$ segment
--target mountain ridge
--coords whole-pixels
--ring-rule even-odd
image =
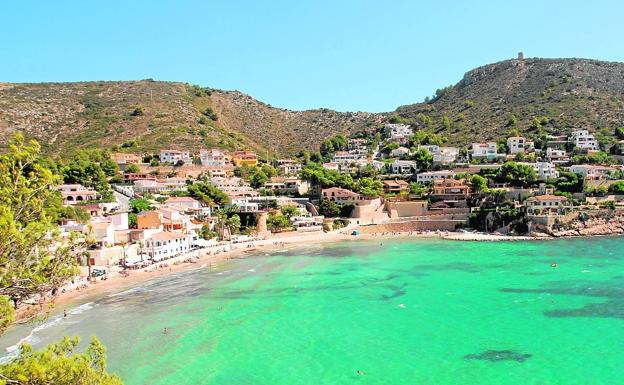
[[[493,140],[512,132],[535,136],[568,131],[574,128],[582,127],[606,131],[624,125],[624,63],[575,58],[557,59],[526,58],[506,60],[478,67],[466,72],[455,85],[439,89],[430,101],[399,106],[395,111],[380,113],[356,112],[339,112],[325,108],[297,111],[272,106],[239,91],[220,90],[190,85],[186,83],[155,81],[150,79],[135,81],[59,82],[41,83],[0,83],[0,137],[5,143],[12,130],[20,130],[42,142],[46,152],[54,155],[70,153],[79,148],[119,145],[137,140],[137,145],[127,146],[136,151],[154,151],[162,147],[198,149],[213,146],[229,149],[246,149],[283,156],[292,155],[303,149],[316,150],[324,138],[340,133],[348,134],[376,128],[388,121],[400,121],[443,134],[454,144],[465,144],[477,140]]]

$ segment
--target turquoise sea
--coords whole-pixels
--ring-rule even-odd
[[[624,238],[594,238],[530,242],[505,242],[489,243],[404,239],[344,242],[326,245],[312,245],[225,262],[216,269],[205,268],[156,279],[123,292],[76,304],[66,319],[56,313],[41,324],[15,327],[0,339],[2,352],[22,339],[40,347],[65,335],[80,335],[86,342],[93,333],[108,347],[110,370],[120,375],[127,385],[149,384],[154,385],[201,384],[230,385],[409,384],[549,384],[619,384],[624,382]]]

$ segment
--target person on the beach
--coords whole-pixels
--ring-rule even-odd
[[[67,316],[67,312],[65,308],[63,312],[64,313],[63,317],[66,318]]]

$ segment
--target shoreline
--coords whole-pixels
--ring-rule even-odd
[[[126,270],[128,274],[111,273],[106,280],[98,280],[94,283],[81,284],[60,293],[50,301],[49,313],[66,305],[85,300],[95,296],[118,293],[140,284],[171,274],[214,266],[224,263],[229,260],[243,258],[247,255],[253,255],[272,252],[295,246],[302,246],[308,243],[321,244],[344,241],[363,241],[381,239],[408,238],[421,239],[442,239],[452,241],[488,242],[515,241],[534,241],[559,239],[569,237],[535,236],[516,236],[480,233],[439,231],[435,232],[412,232],[374,233],[351,235],[351,231],[358,227],[348,227],[327,233],[319,232],[302,233],[290,232],[273,234],[265,239],[231,245],[231,249],[215,254],[210,254],[203,250],[199,250],[200,255],[196,257],[185,256],[177,258],[193,259],[193,262],[179,262],[174,264],[174,260],[167,260],[149,267],[135,270]],[[28,307],[21,312],[17,312],[18,323],[28,317]]]

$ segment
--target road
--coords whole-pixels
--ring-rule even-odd
[[[123,211],[128,211],[130,210],[130,206],[129,204],[130,198],[114,190],[113,189],[113,194],[115,198],[120,205],[120,211],[125,212]]]

